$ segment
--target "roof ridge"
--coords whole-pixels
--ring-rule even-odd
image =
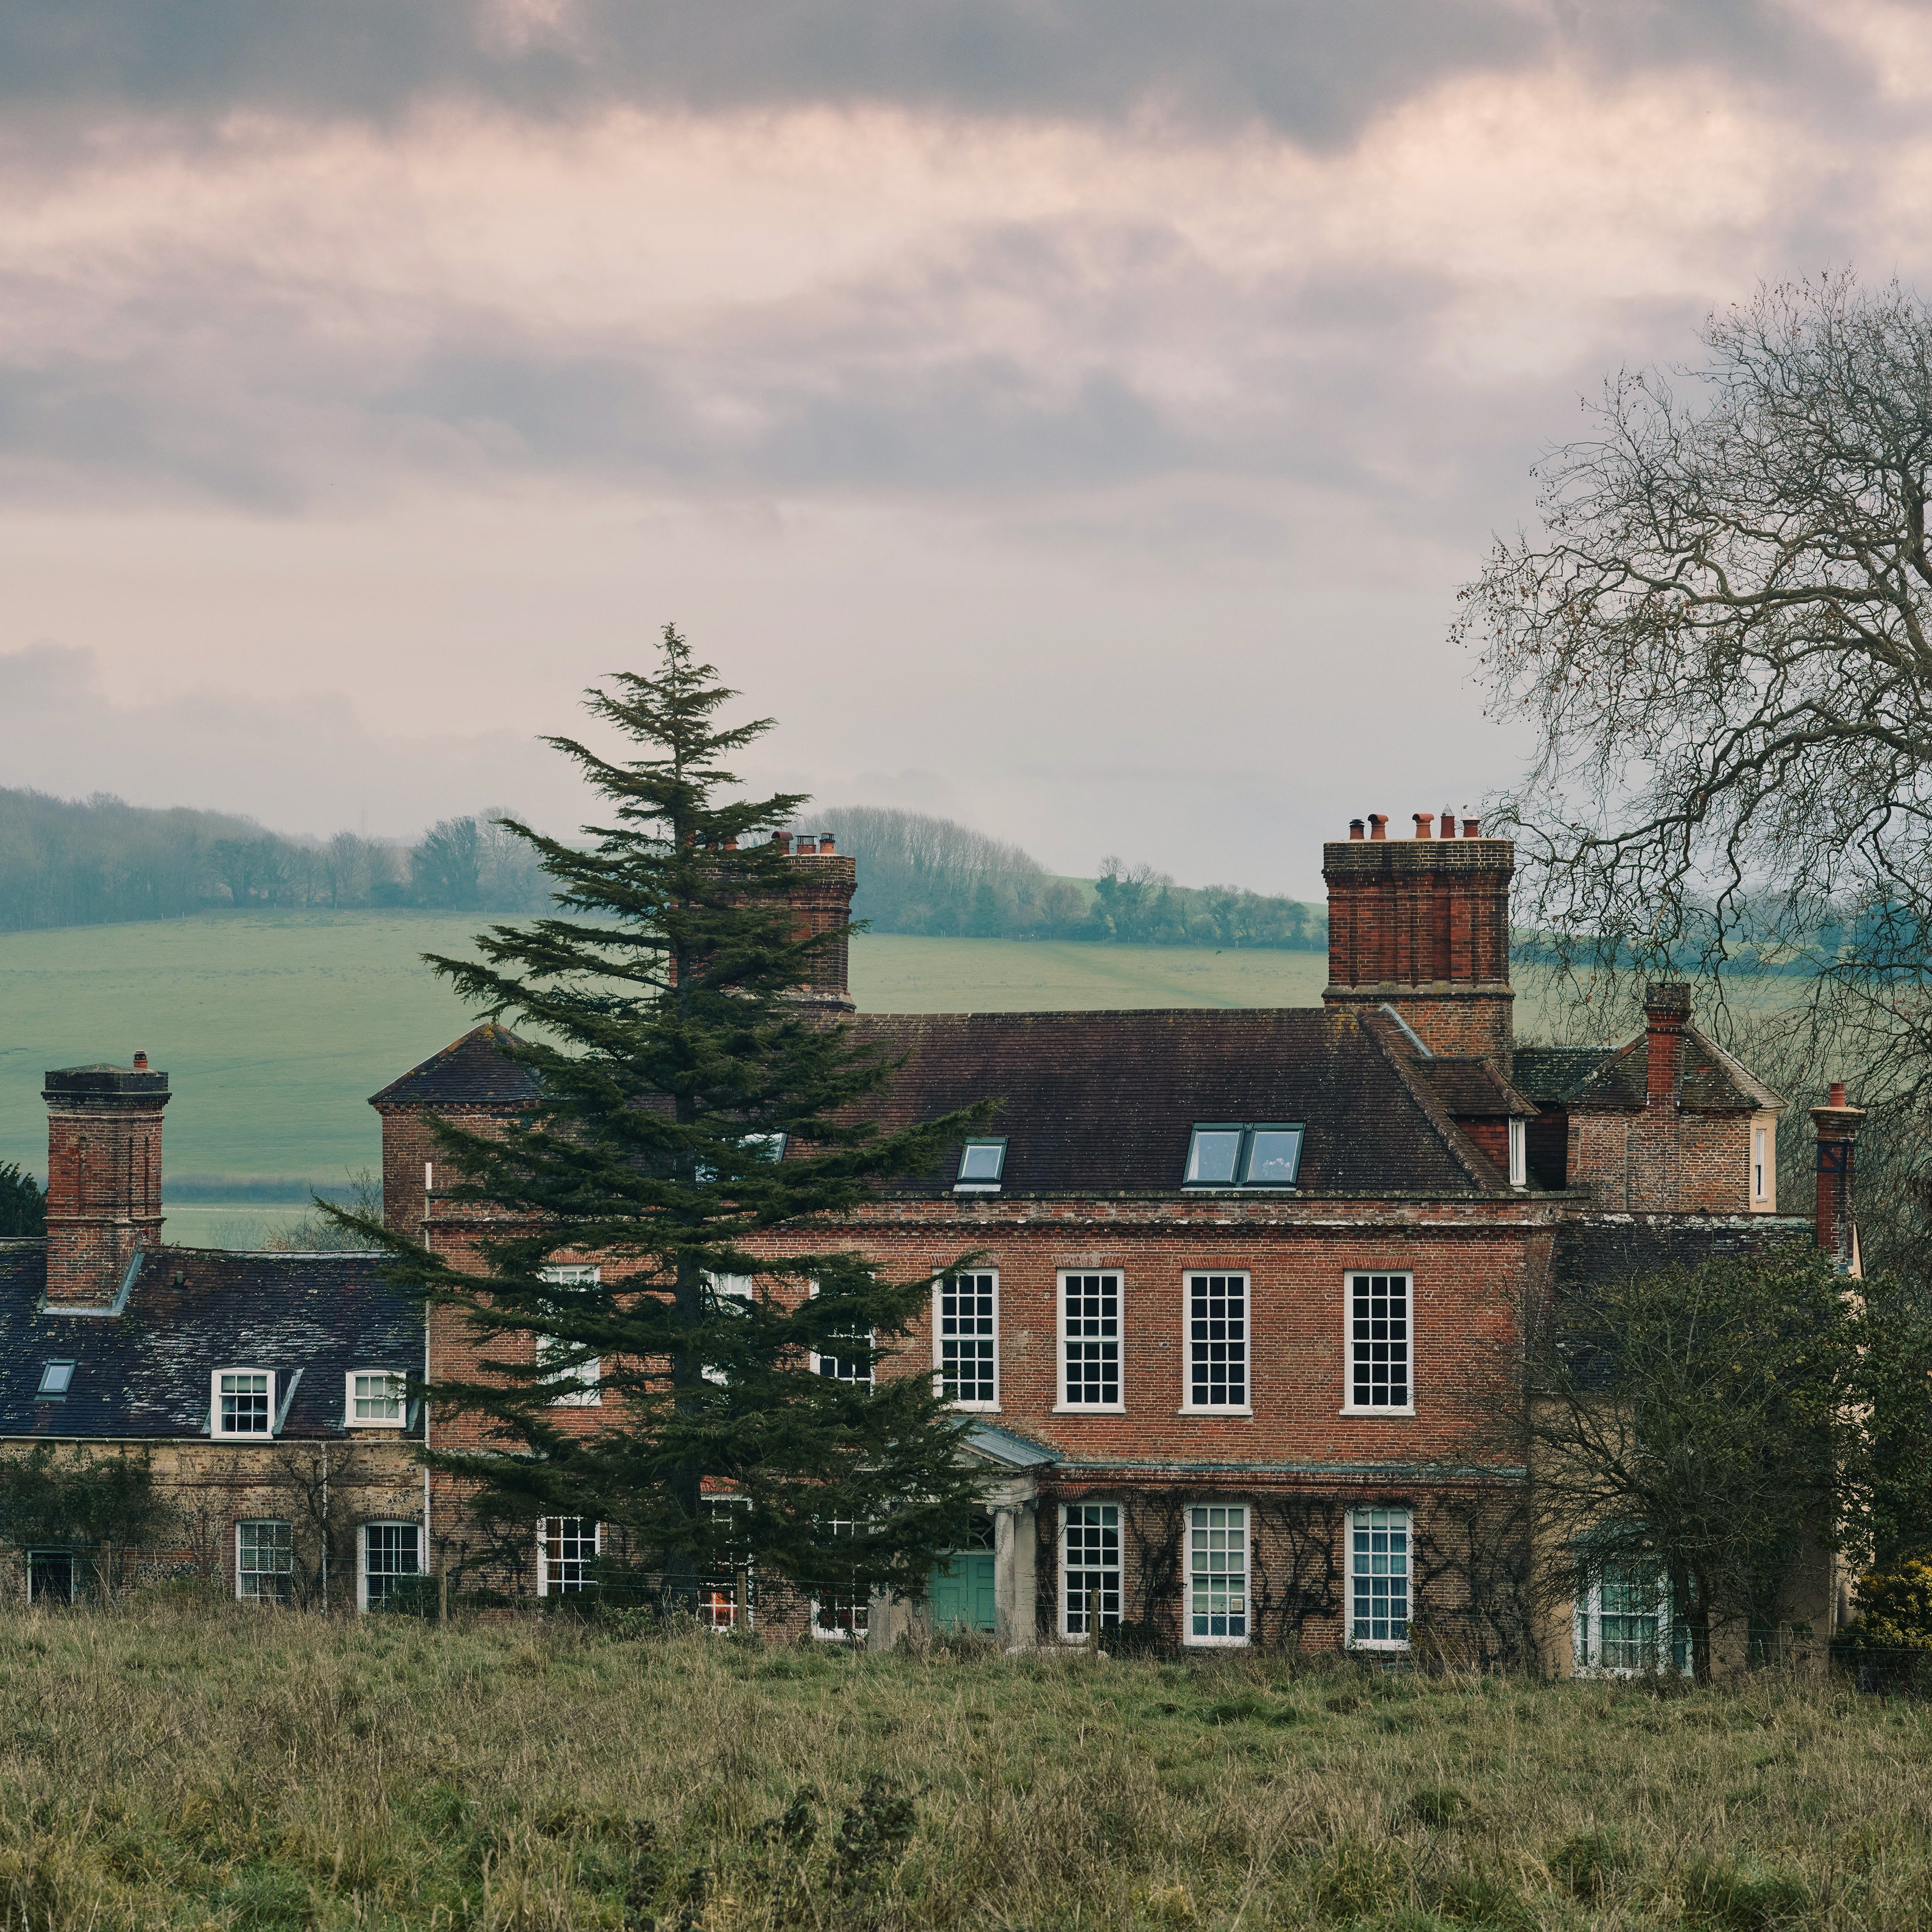
[[[1688,1022],[1684,1030],[1714,1057],[1748,1097],[1758,1101],[1767,1110],[1782,1111],[1787,1102],[1761,1081],[1734,1054],[1704,1032],[1693,1022]]]
[[[1506,1177],[1501,1175],[1465,1132],[1451,1120],[1431,1084],[1420,1077],[1420,1070],[1396,1052],[1375,1024],[1380,1016],[1371,1012],[1355,1016],[1430,1123],[1447,1153],[1460,1164],[1469,1178],[1486,1192],[1510,1192]]]

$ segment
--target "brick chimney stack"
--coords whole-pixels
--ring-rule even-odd
[[[1676,1112],[1682,1088],[1684,1033],[1691,1009],[1691,990],[1688,984],[1654,982],[1646,986],[1645,998],[1648,1054],[1646,1105],[1649,1112]]]
[[[1853,1196],[1856,1144],[1858,1130],[1866,1117],[1865,1110],[1848,1106],[1843,1082],[1831,1082],[1826,1106],[1810,1110],[1816,1138],[1816,1240],[1820,1250],[1831,1257],[1840,1272],[1858,1273]]]
[[[796,933],[800,938],[830,931],[848,923],[856,884],[856,861],[852,856],[837,854],[834,836],[824,833],[814,839],[801,837],[790,855],[798,878],[790,893]],[[849,992],[849,941],[842,937],[820,956],[817,971],[796,997],[807,1006],[823,1010],[828,1018],[839,1019],[854,1010]]]
[[[170,1098],[168,1074],[149,1070],[145,1054],[136,1054],[132,1068],[98,1065],[47,1071],[43,1096],[49,1108],[46,1304],[50,1310],[104,1306],[113,1300],[139,1250],[159,1244],[162,1222],[162,1112]]]
[[[1508,1072],[1513,1046],[1513,993],[1509,982],[1509,902],[1514,848],[1510,840],[1479,838],[1478,821],[1466,818],[1458,838],[1450,814],[1443,814],[1442,838],[1432,837],[1433,814],[1415,814],[1416,836],[1394,842],[1385,838],[1386,814],[1366,814],[1369,834],[1324,844],[1324,875],[1328,890],[1330,965],[1324,1005],[1333,1010],[1392,1005],[1433,1052],[1482,1056]]]

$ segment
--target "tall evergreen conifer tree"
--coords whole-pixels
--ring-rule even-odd
[[[537,1076],[542,1100],[496,1137],[436,1124],[442,1156],[464,1179],[450,1192],[489,1216],[480,1277],[394,1234],[398,1278],[467,1318],[484,1345],[479,1373],[434,1384],[436,1408],[482,1418],[487,1447],[436,1450],[433,1463],[476,1486],[478,1511],[503,1520],[576,1516],[621,1528],[677,1599],[752,1555],[760,1573],[823,1596],[920,1595],[937,1553],[953,1546],[978,1490],[956,1455],[963,1423],[939,1401],[930,1376],[875,1376],[874,1367],[928,1302],[930,1278],[898,1283],[846,1248],[770,1261],[747,1250],[756,1235],[851,1208],[880,1177],[927,1172],[985,1108],[890,1132],[853,1120],[850,1110],[888,1082],[892,1065],[802,1009],[795,996],[824,952],[852,929],[800,938],[788,905],[796,868],[768,836],[794,820],[802,794],[740,800],[725,760],[770,728],[770,719],[724,728],[716,716],[734,696],[668,626],[656,675],[622,674],[586,698],[589,711],[636,746],[636,757],[615,762],[568,737],[547,740],[578,765],[610,809],[581,850],[508,820],[554,882],[554,914],[478,934],[480,960],[427,957],[472,1007],[530,1030],[504,1050]],[[560,1280],[553,1259],[565,1252],[599,1264],[596,1282]],[[580,1402],[594,1376],[599,1407],[590,1428]],[[813,1372],[814,1354],[843,1362],[845,1376]]]

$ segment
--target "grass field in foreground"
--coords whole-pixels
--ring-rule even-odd
[[[46,1132],[40,1088],[45,1069],[102,1059],[126,1064],[138,1048],[172,1076],[164,1139],[174,1239],[236,1239],[290,1210],[206,1198],[178,1185],[180,1176],[278,1177],[328,1185],[379,1157],[379,1128],[366,1096],[462,1032],[468,1016],[418,958],[425,950],[465,954],[478,918],[402,911],[212,914],[182,920],[0,935],[0,1160],[44,1169]],[[938,1011],[1041,1007],[1309,1005],[1318,1002],[1325,962],[1320,956],[866,936],[854,943],[854,998],[867,1010]]]
[[[688,1637],[623,1640],[555,1621],[440,1628],[400,1620],[318,1621],[227,1612],[11,1612],[0,1618],[0,1665],[10,1722],[0,1741],[0,1920],[30,1928],[367,1927],[981,1928],[1358,1927],[1570,1928],[1916,1928],[1932,1916],[1928,1790],[1932,1720],[1924,1708],[1773,1680],[1666,1696],[1633,1684],[1416,1680],[1224,1652],[1183,1665],[841,1653]]]

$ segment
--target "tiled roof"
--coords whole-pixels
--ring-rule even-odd
[[[1369,1195],[1403,1192],[1479,1195],[1508,1192],[1503,1179],[1456,1127],[1392,1024],[1375,1016],[1304,1010],[1188,1010],[862,1016],[852,1024],[855,1037],[906,1062],[867,1115],[889,1126],[924,1120],[985,1097],[1003,1102],[988,1130],[1008,1136],[1003,1192],[1178,1192],[1195,1122],[1304,1123],[1299,1188]],[[955,1168],[901,1184],[906,1192],[950,1191]]]
[[[907,1063],[864,1113],[886,1126],[910,1124],[989,1097],[1004,1102],[989,1130],[1008,1137],[1003,1192],[1177,1192],[1193,1124],[1214,1120],[1305,1124],[1299,1188],[1357,1193],[1487,1194],[1506,1191],[1504,1180],[1450,1118],[1534,1109],[1478,1061],[1418,1060],[1394,1023],[1377,1016],[1302,1010],[1183,1010],[859,1016],[850,1023],[854,1040]],[[481,1027],[374,1096],[376,1105],[524,1105],[536,1096],[536,1082],[498,1051],[505,1030]],[[950,1192],[956,1168],[950,1160],[943,1172],[901,1182],[898,1192]]]
[[[1532,1116],[1538,1111],[1534,1101],[1499,1078],[1487,1061],[1477,1057],[1435,1057],[1413,1061],[1417,1074],[1426,1079],[1452,1116],[1465,1118],[1494,1118],[1512,1115]]]
[[[489,1022],[473,1029],[370,1097],[370,1104],[377,1106],[520,1106],[535,1099],[538,1084],[528,1070],[506,1057],[501,1047],[522,1043],[510,1030]]]
[[[164,1247],[146,1253],[120,1312],[107,1316],[40,1312],[46,1253],[40,1241],[0,1242],[0,1437],[195,1437],[207,1430],[212,1370],[242,1366],[275,1370],[278,1406],[296,1370],[302,1372],[281,1431],[282,1439],[341,1436],[347,1372],[376,1368],[419,1377],[423,1365],[423,1315],[415,1304],[380,1277],[386,1258],[376,1252],[263,1254]],[[54,1358],[77,1364],[69,1394],[61,1401],[36,1399],[44,1363]]]
[[[1607,1056],[1604,1048],[1526,1046],[1514,1048],[1512,1069],[1513,1084],[1528,1098],[1544,1106],[1558,1104],[1600,1067]]]
[[[1685,1027],[1679,1105],[1690,1110],[1712,1112],[1744,1112],[1781,1109],[1784,1102],[1738,1061],[1694,1026]],[[1640,1108],[1645,1105],[1648,1074],[1647,1035],[1641,1034],[1605,1058],[1596,1071],[1574,1088],[1567,1097],[1576,1110]]]

